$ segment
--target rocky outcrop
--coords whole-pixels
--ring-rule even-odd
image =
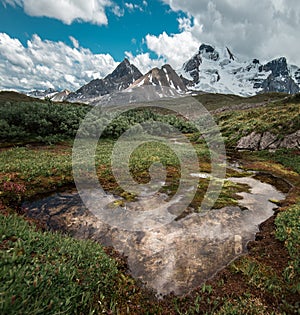
[[[186,72],[184,73],[188,73],[192,79],[192,82],[189,81],[189,80],[183,77],[181,78],[184,80],[186,80],[186,83],[195,83],[195,84],[199,83],[199,68],[202,62],[202,60],[200,52],[199,52],[196,54],[189,60],[183,65],[183,70]]]
[[[261,66],[260,71],[267,71],[265,72],[271,71],[272,73],[275,77],[280,76],[285,76],[289,75],[288,67],[287,66],[287,62],[285,57],[281,57],[281,58],[276,59],[269,62],[263,66]]]
[[[293,149],[300,149],[300,130],[295,132],[282,138],[277,135],[273,134],[270,132],[258,133],[254,131],[248,135],[241,138],[238,142],[236,148],[239,150],[250,150],[254,151],[261,150],[274,150],[282,148]]]
[[[63,101],[67,98],[70,93],[70,91],[66,90],[64,90],[64,91],[56,93],[51,99],[51,101],[56,102],[61,102]]]
[[[293,80],[290,74],[287,63],[286,58],[282,57],[271,61],[263,66],[260,66],[259,71],[262,72],[262,71],[267,72],[271,71],[271,74],[264,80],[259,84],[255,84],[256,88],[262,88],[262,92],[280,92],[292,94],[295,94],[299,92],[299,87],[297,83]]]
[[[290,76],[284,76],[286,77],[280,76],[275,76],[272,74],[265,80],[264,80],[261,86],[263,88],[263,92],[279,92],[284,93],[295,94],[299,92],[299,87],[295,82]]]
[[[215,49],[215,48],[210,45],[206,44],[202,44],[199,49],[199,52],[204,58],[209,59],[215,61],[219,60],[219,54]],[[231,53],[231,52],[229,53],[233,56]]]

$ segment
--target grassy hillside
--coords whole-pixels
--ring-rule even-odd
[[[25,95],[25,94],[18,93],[13,91],[0,91],[0,103],[1,105],[6,103],[9,102],[32,102],[36,101],[36,99]]]
[[[226,94],[204,93],[205,94],[200,94],[194,97],[201,103],[209,110],[214,110],[225,107],[231,107],[244,104],[260,104],[272,102],[276,101],[281,100],[288,96],[288,94],[282,93],[266,93],[260,94],[250,97],[243,97],[235,95]]]
[[[228,146],[234,147],[240,138],[249,134],[253,131],[261,133],[268,131],[280,137],[293,133],[300,130],[300,103],[288,103],[280,101],[281,102],[272,103],[263,107],[252,109],[228,111],[216,115],[216,120],[220,128],[221,133],[226,140]]]

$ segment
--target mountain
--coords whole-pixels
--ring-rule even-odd
[[[286,58],[282,57],[263,64],[257,59],[247,61],[243,61],[237,56],[227,47],[220,49],[207,44],[202,44],[196,54],[186,62],[178,72],[183,81],[190,90],[214,93],[234,94],[244,96],[249,96],[264,92],[283,92],[293,94],[300,92],[300,68],[293,66],[287,64]]]
[[[242,96],[250,96],[266,92],[280,92],[292,94],[300,93],[300,68],[294,65],[289,65],[285,57],[278,58],[268,62],[261,62],[256,58],[246,61],[241,58],[227,47],[221,48],[202,43],[195,54],[183,64],[181,69],[174,71],[171,65],[166,64],[160,68],[154,68],[144,75],[132,64],[125,58],[112,73],[101,79],[95,79],[80,88],[75,92],[71,93],[67,91],[59,92],[52,89],[29,92],[29,96],[41,98],[48,98],[54,101],[60,101],[81,102],[93,104],[106,104],[156,100],[165,97],[176,97],[187,93],[196,92],[230,94]]]
[[[137,80],[131,85],[130,85],[129,89],[133,89],[137,87],[144,86],[151,86],[149,85],[156,86],[165,87],[174,89],[174,92],[183,93],[187,91],[187,90],[186,86],[182,80],[169,64],[165,64],[161,69],[158,68],[154,68],[148,72],[148,73],[141,77]]]
[[[131,103],[140,103],[169,98],[179,97],[186,94],[188,91],[182,80],[169,64],[165,64],[161,69],[157,68],[154,68],[131,84],[128,88],[120,91],[116,91],[102,96],[97,97],[89,104],[96,105],[108,106],[115,105],[123,105]]]
[[[67,99],[68,96],[71,92],[68,90],[64,90],[55,94],[50,98],[51,100],[52,101],[57,102],[61,102]]]
[[[28,96],[41,99],[48,99],[55,102],[61,102],[65,100],[70,93],[71,92],[67,90],[59,91],[55,90],[51,88],[48,89],[43,91],[35,90],[28,93],[27,92],[27,96]]]
[[[127,60],[129,59],[124,59],[111,74],[107,75],[104,79],[96,79],[83,86],[75,92],[70,94],[67,99],[69,101],[75,101],[88,102],[100,96],[106,95],[116,91],[120,91],[125,89],[130,86],[133,82],[142,77],[142,73],[132,64]]]
[[[26,94],[28,95],[28,96],[41,99],[49,98],[50,99],[56,94],[60,92],[51,88],[48,89],[43,91],[37,90],[32,91]]]

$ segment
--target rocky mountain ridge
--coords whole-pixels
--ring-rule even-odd
[[[70,94],[66,99],[68,101],[87,101],[94,98],[105,95],[110,94],[114,92],[123,90],[127,88],[138,79],[142,77],[142,73],[132,64],[127,60],[129,59],[124,59],[116,68],[112,73],[108,75],[103,79],[96,79],[83,86],[75,92]]]
[[[270,92],[279,92],[295,94],[300,92],[300,68],[294,65],[289,65],[285,57],[281,57],[266,63],[262,63],[257,59],[253,59],[249,61],[244,61],[227,47],[221,48],[216,48],[208,44],[201,44],[198,51],[189,59],[183,64],[182,68],[176,71],[168,64],[162,66],[162,69],[154,68],[144,75],[135,66],[125,59],[118,65],[114,71],[102,79],[95,79],[80,88],[75,92],[71,93],[63,91],[64,93],[56,91],[50,89],[43,92],[37,91],[30,92],[28,95],[40,98],[48,98],[54,101],[59,101],[66,100],[72,102],[97,103],[101,102],[101,97],[104,100],[111,99],[110,95],[118,94],[117,99],[124,99],[122,95],[122,91],[131,93],[130,98],[135,99],[151,98],[146,87],[153,86],[155,93],[154,99],[161,97],[174,97],[179,95],[203,92],[213,93],[232,94],[242,96],[251,96],[259,93]],[[142,97],[142,93],[147,93],[147,96]],[[138,97],[133,96],[134,93],[138,93]],[[139,87],[140,91],[136,92]]]

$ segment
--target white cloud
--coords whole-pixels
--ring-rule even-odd
[[[120,17],[124,16],[124,9],[121,9],[120,6],[116,5],[114,7],[113,5],[112,11],[116,16]]]
[[[158,36],[150,35],[148,34],[146,37],[146,43],[149,49],[156,53],[160,57],[164,58],[165,62],[171,64],[174,69],[180,68],[184,62],[188,59],[196,52],[199,47],[199,42],[195,39],[190,31],[183,31],[182,33],[169,35],[165,32],[164,32]]]
[[[0,89],[8,89],[25,90],[53,88],[75,90],[95,78],[103,77],[114,70],[118,63],[108,54],[94,54],[89,50],[78,46],[73,48],[62,42],[54,42],[46,40],[42,40],[39,36],[34,35],[31,40],[27,40],[27,47],[23,46],[19,40],[15,39],[4,33],[0,33]],[[78,42],[73,37],[73,44]]]
[[[133,64],[144,74],[148,72],[150,70],[155,67],[161,67],[164,63],[165,65],[165,60],[163,59],[151,59],[150,54],[148,53],[142,53],[135,56],[130,52],[125,52],[125,54],[129,61]]]
[[[125,3],[125,7],[130,10],[134,10],[134,4],[130,3]]]
[[[300,0],[242,0],[238,1],[234,0],[161,0],[170,6],[173,11],[183,11],[193,18],[194,24],[189,31],[194,39],[197,39],[199,43],[204,42],[210,43],[216,45],[229,46],[233,49],[235,53],[239,53],[249,58],[255,57],[267,60],[280,56],[286,56],[290,62],[296,63],[300,66],[300,43],[299,39],[300,29]],[[187,25],[183,19],[179,21],[181,29],[187,31]]]
[[[105,8],[111,6],[112,2],[109,0],[62,0],[58,1],[40,0],[2,0],[2,3],[15,6],[17,5],[23,7],[26,13],[31,16],[43,16],[53,18],[60,20],[64,23],[69,25],[76,20],[87,22],[100,25],[104,24],[105,25],[108,23],[106,14],[105,13]]]
[[[192,29],[192,23],[191,18],[187,17],[182,17],[184,18],[178,18],[177,20],[179,24],[179,30],[182,31],[186,31],[190,32]]]
[[[145,7],[149,6],[148,5],[147,1],[143,1],[142,4],[142,5],[135,4],[133,3],[125,2],[125,6],[129,11],[133,12],[134,10],[138,10],[142,12],[144,11],[143,5]]]
[[[75,49],[76,47],[78,49],[79,48],[79,44],[78,40],[76,40],[73,36],[69,36],[69,38],[71,41]]]

